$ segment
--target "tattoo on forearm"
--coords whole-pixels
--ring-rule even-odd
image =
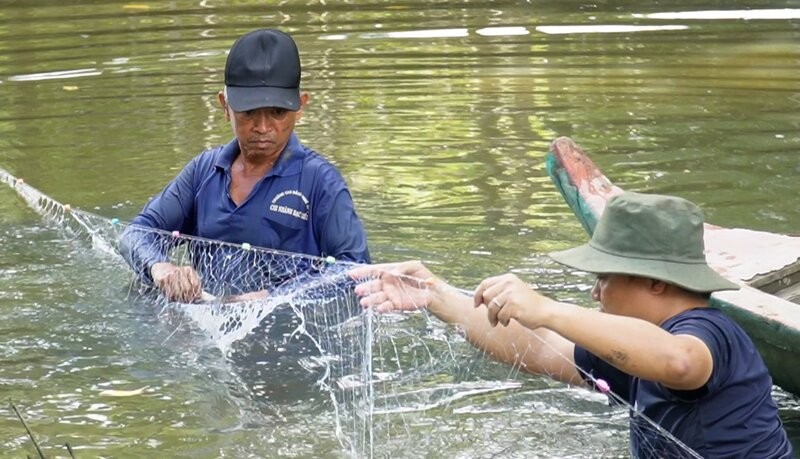
[[[612,350],[601,358],[611,364],[621,364],[626,362],[630,358],[626,352],[619,350]]]

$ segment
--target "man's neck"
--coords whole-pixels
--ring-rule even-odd
[[[234,161],[232,165],[235,171],[246,177],[260,177],[266,175],[273,167],[278,160],[279,156],[272,158],[260,158],[256,161],[246,158],[244,154],[240,153]]]
[[[664,295],[663,300],[657,307],[661,309],[662,313],[655,323],[660,325],[667,320],[679,314],[689,310],[706,307],[708,306],[708,300],[704,295],[688,291],[672,285],[668,294]]]

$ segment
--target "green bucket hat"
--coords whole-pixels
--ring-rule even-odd
[[[722,277],[707,265],[704,253],[703,228],[703,215],[698,206],[684,199],[668,196],[627,192],[610,199],[588,244],[571,249],[549,254],[555,261],[580,270],[597,274],[624,274],[661,280],[695,292],[708,293],[719,290],[732,290],[740,288],[737,284]]]

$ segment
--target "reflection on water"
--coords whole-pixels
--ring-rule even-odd
[[[677,19],[700,20],[729,20],[733,19],[756,20],[784,20],[800,18],[800,9],[782,8],[784,9],[762,9],[752,10],[748,9],[742,10],[715,10],[667,12],[632,15],[635,17],[642,17],[656,19]]]
[[[677,1],[664,4],[580,5],[561,2],[287,2],[279,6],[253,2],[178,1],[128,2],[85,1],[80,4],[5,2],[0,13],[0,165],[63,202],[111,217],[129,219],[193,156],[208,146],[225,142],[232,136],[215,101],[227,48],[240,33],[260,26],[280,26],[295,36],[301,49],[305,87],[313,97],[298,131],[304,142],[332,159],[346,176],[369,234],[372,252],[377,261],[423,258],[460,286],[471,289],[486,275],[512,270],[553,295],[588,305],[588,279],[554,265],[544,254],[584,241],[583,232],[547,178],[542,160],[552,138],[572,135],[616,182],[627,189],[679,194],[700,203],[710,221],[721,225],[797,234],[800,211],[791,198],[797,195],[800,92],[798,10],[772,0],[756,8],[719,11],[717,4]],[[126,277],[86,251],[85,246],[43,226],[8,190],[0,190],[0,360],[0,382],[48,445],[84,446],[84,455],[197,457],[346,456],[329,428],[332,414],[293,404],[260,404],[229,360],[188,328],[160,322],[151,306],[130,299]],[[584,392],[513,374],[520,387],[473,395],[410,416],[402,429],[418,442],[408,455],[459,456],[594,457],[626,453],[625,417]],[[12,413],[0,410],[1,457],[19,457],[30,445]],[[459,371],[504,381],[510,370],[469,353]],[[782,412],[792,436],[799,439],[797,399],[778,391]],[[107,400],[97,397],[101,389],[131,389],[149,385],[147,396]],[[393,453],[391,438],[373,439]],[[501,433],[492,433],[486,425],[509,426]]]

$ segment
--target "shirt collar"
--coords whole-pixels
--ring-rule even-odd
[[[292,133],[288,142],[275,165],[270,171],[268,175],[272,175],[285,176],[297,174],[301,171],[303,160],[307,154],[306,150],[300,142],[295,133]],[[240,152],[238,141],[235,137],[227,144],[223,146],[215,162],[215,166],[229,172],[233,162]]]

